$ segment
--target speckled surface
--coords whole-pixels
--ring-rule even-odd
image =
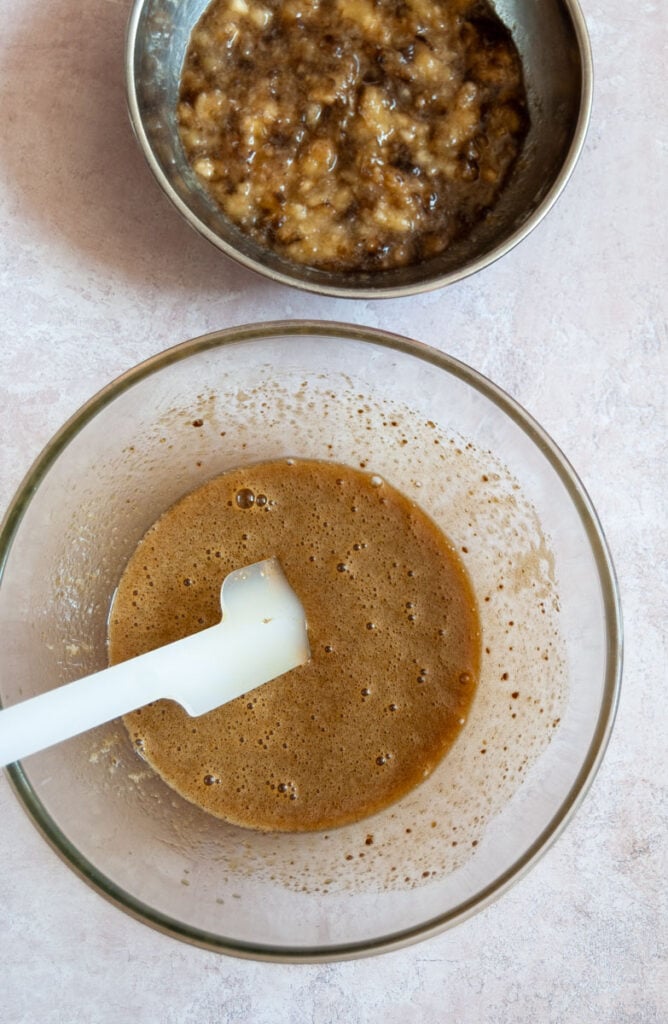
[[[16,801],[4,777],[0,778],[0,1020],[5,1024],[82,1024],[116,1022],[285,1024],[349,1022],[653,1024],[668,1020],[666,897],[665,505],[666,358],[665,237],[666,141],[665,5],[658,0],[630,6],[623,0],[584,0],[597,73],[592,123],[583,156],[563,197],[539,229],[503,260],[470,280],[418,299],[355,303],[311,296],[271,285],[228,262],[183,225],[158,191],[137,148],[126,117],[123,88],[123,36],[128,7],[114,0],[57,0],[49,4],[0,0],[1,238],[0,289],[0,505],[4,510],[26,469],[52,433],[90,395],[117,374],[163,347],[206,331],[242,322],[287,317],[316,317],[380,325],[441,347],[488,374],[530,410],[568,455],[594,499],[615,558],[625,614],[626,667],[618,722],[603,767],[574,822],[533,871],[494,905],[454,930],[407,949],[362,961],[319,966],[282,966],[232,960],[180,944],[133,921],[82,884],[43,842]]]

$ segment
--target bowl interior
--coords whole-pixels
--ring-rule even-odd
[[[447,283],[481,268],[507,251],[534,226],[551,205],[570,175],[584,139],[590,104],[591,70],[585,23],[575,0],[496,0],[495,7],[512,32],[524,66],[531,124],[523,153],[493,213],[470,234],[439,257],[420,265],[375,273],[340,274],[294,265],[261,248],[229,222],[211,199],[188,164],[179,138],[176,116],[180,74],[191,31],[207,5],[207,0],[137,0],[130,20],[127,47],[127,83],[130,111],[136,134],[158,182],[186,219],[216,246],[244,264],[286,283],[322,293],[373,296],[405,294]]]
[[[226,825],[180,799],[140,759],[117,722],[31,757],[11,770],[16,788],[43,832],[78,872],[131,913],[184,939],[244,955],[308,959],[354,955],[408,940],[459,920],[497,894],[538,856],[576,806],[602,754],[614,710],[619,673],[616,597],[605,546],[584,492],[549,440],[510,400],[473,371],[417,344],[358,328],[295,324],[236,329],[179,346],[139,367],[102,392],[65,427],[38,461],[8,514],[0,540],[0,640],[3,650],[0,701],[10,705],[106,665],[106,623],[110,602],[126,560],[144,531],[171,503],[200,483],[233,465],[286,456],[332,459],[380,473],[423,506],[462,550],[481,608],[485,657],[471,717],[452,751],[426,782],[382,814],[328,833],[265,836]]]

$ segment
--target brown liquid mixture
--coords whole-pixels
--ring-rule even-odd
[[[480,633],[476,603],[465,569],[449,541],[419,508],[381,479],[338,464],[287,459],[243,468],[221,475],[179,501],[147,532],[124,572],[109,616],[109,662],[116,663],[214,624],[220,620],[219,592],[222,580],[231,569],[276,555],[306,611],[312,656],[309,663],[202,717],[192,718],[174,702],[158,701],[125,717],[127,728],[136,747],[167,783],[187,799],[227,821],[255,829],[304,831],[333,827],[366,817],[396,800],[431,773],[460,732],[474,694],[479,665]]]

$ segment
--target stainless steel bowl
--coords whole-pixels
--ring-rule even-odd
[[[410,267],[371,273],[334,273],[290,263],[248,239],[228,220],[211,199],[188,164],[178,134],[176,110],[181,70],[191,31],[210,0],[135,0],[128,28],[126,54],[127,95],[133,128],[150,166],[163,190],[188,222],[219,249],[242,264],[279,282],[315,292],[352,298],[397,297],[441,287],[482,269],[510,250],[535,227],[551,207],[566,184],[581,151],[590,114],[592,87],[592,60],[584,18],[576,0],[495,0],[497,12],[512,32],[523,62],[531,122],[523,153],[493,213],[470,234],[438,257]]]

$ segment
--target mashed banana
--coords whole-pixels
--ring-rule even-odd
[[[510,35],[486,1],[463,0],[214,0],[192,33],[182,75],[178,117],[181,137],[189,162],[224,212],[242,231],[290,261],[334,271],[370,271],[412,264],[439,255],[492,209],[521,148],[528,122],[521,64]]]

